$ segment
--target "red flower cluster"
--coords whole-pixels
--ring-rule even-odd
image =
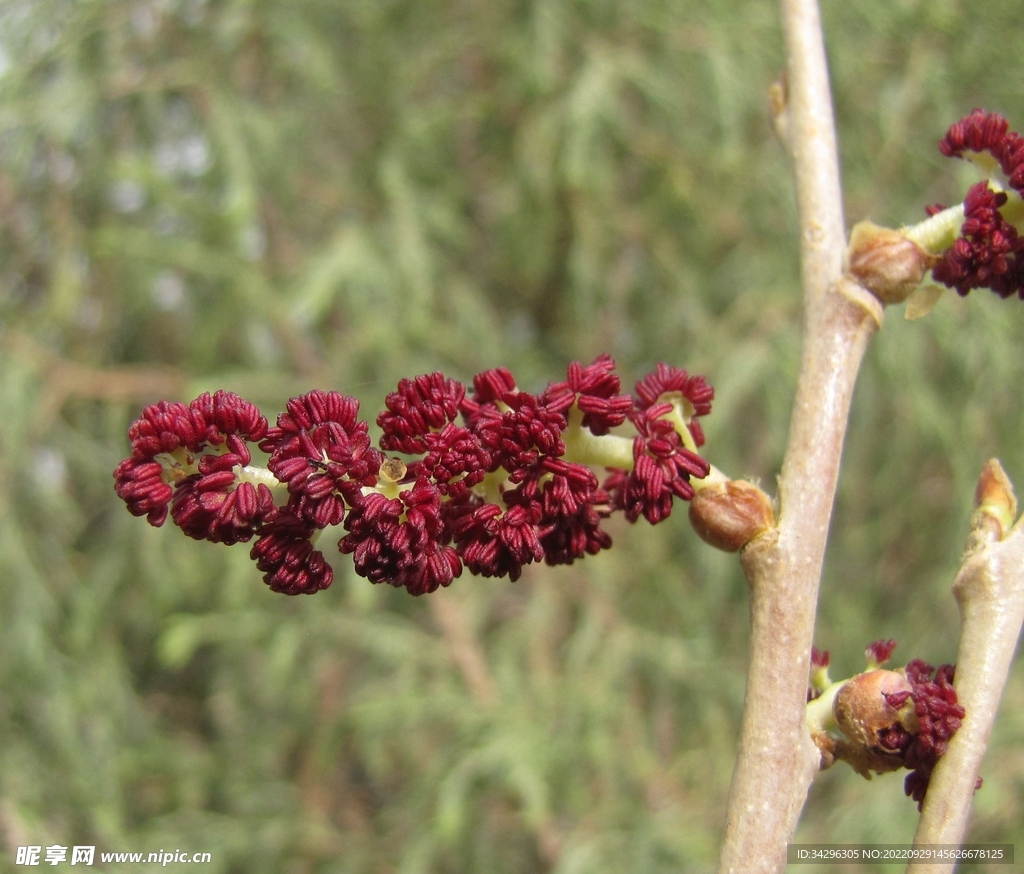
[[[917,727],[916,731],[907,731],[907,721],[893,723],[877,731],[879,748],[885,753],[898,755],[903,761],[904,767],[912,771],[905,779],[905,792],[921,807],[936,763],[946,751],[949,740],[961,726],[966,710],[959,704],[956,691],[953,686],[954,666],[946,663],[937,669],[920,659],[915,659],[906,666],[905,673],[911,690],[882,694],[892,711],[900,711],[910,698],[913,704]],[[888,660],[896,646],[896,640],[877,640],[867,647],[866,656],[879,666]]]
[[[564,382],[553,383],[537,396],[518,390],[510,371],[500,368],[476,375],[470,397],[464,385],[437,372],[401,382],[376,421],[383,432],[378,449],[370,445],[368,424],[358,419],[358,401],[335,392],[315,391],[291,400],[272,428],[251,403],[230,392],[207,393],[189,404],[163,402],[147,408],[131,427],[132,455],[115,469],[116,490],[131,512],[159,527],[169,515],[191,537],[230,544],[258,537],[251,553],[271,589],[289,594],[312,593],[331,585],[333,570],[313,544],[326,527],[342,525],[339,552],[352,555],[357,574],[420,594],[448,585],[465,567],[477,575],[519,577],[524,565],[540,560],[561,565],[611,546],[601,524],[614,510],[655,523],[670,515],[673,497],[692,498],[691,477],[703,478],[711,468],[691,447],[705,440],[697,418],[710,412],[713,390],[702,378],[662,364],[637,385],[637,397],[622,395],[611,357],[601,356],[588,366],[572,363]],[[266,469],[251,466],[251,442],[270,456]],[[566,445],[587,447],[577,459]],[[592,467],[607,468],[603,485]],[[602,441],[616,450],[601,458]],[[391,451],[414,457],[408,460],[385,456]]]
[[[948,157],[963,157],[968,152],[989,154],[1000,168],[1015,195],[992,189],[988,180],[980,181],[969,190],[964,202],[965,220],[961,228],[961,235],[945,253],[931,271],[935,279],[965,296],[971,288],[988,287],[1004,298],[1017,294],[1024,299],[1024,239],[1000,211],[1012,196],[1018,196],[1024,189],[1024,137],[1008,129],[1008,122],[1001,115],[977,109],[950,127],[939,145],[940,151]],[[930,215],[942,210],[942,206],[929,207]]]
[[[908,696],[912,699],[918,723],[918,733],[910,735],[898,726],[894,726],[890,734],[879,736],[884,749],[897,751],[903,756],[905,767],[913,771],[905,779],[905,791],[921,808],[933,769],[941,756],[945,753],[950,739],[961,726],[966,710],[959,704],[956,691],[952,684],[954,676],[954,665],[944,664],[937,669],[917,658],[907,665],[905,672],[913,691],[897,693],[885,697],[889,706],[897,710],[905,704]]]
[[[953,686],[954,666],[946,664],[937,669],[921,660],[911,661],[903,670],[882,669],[896,647],[896,640],[876,640],[865,650],[869,669],[845,681],[832,683],[824,672],[829,662],[828,653],[813,648],[811,682],[808,692],[809,716],[814,740],[822,752],[823,767],[828,767],[837,759],[843,759],[869,780],[872,772],[884,773],[905,768],[911,770],[904,783],[905,792],[921,807],[934,769],[939,759],[946,753],[949,741],[962,725],[966,713]],[[835,726],[842,735],[830,734],[820,711],[811,719],[810,708],[828,692]]]

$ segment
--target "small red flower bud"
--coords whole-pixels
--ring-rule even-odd
[[[870,667],[874,668],[883,666],[889,659],[897,644],[893,638],[888,640],[878,640],[871,643],[867,648],[865,652],[865,657]]]

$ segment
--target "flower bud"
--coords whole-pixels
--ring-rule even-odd
[[[770,499],[760,488],[750,482],[739,480],[711,483],[697,491],[690,503],[689,516],[692,526],[701,538],[710,545],[727,552],[737,552],[752,540],[775,527],[775,519]]]
[[[996,538],[1002,539],[1012,526],[1017,515],[1017,503],[1012,483],[998,460],[992,458],[986,464],[979,478],[975,496],[975,516],[972,524],[975,529],[994,525]]]
[[[864,221],[857,224],[851,232],[848,254],[848,272],[863,286],[869,290],[885,305],[904,301],[921,282],[925,274],[938,260],[901,233]]]

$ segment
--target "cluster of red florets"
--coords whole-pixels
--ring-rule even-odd
[[[821,731],[815,739],[825,755],[825,767],[837,758],[844,759],[865,776],[905,768],[911,771],[904,783],[905,792],[921,807],[934,769],[939,759],[946,753],[949,741],[961,726],[966,713],[953,686],[954,665],[945,664],[937,669],[919,659],[896,671],[879,669],[890,659],[897,642],[891,639],[872,642],[865,652],[869,670],[841,683],[831,683],[827,675],[830,653],[813,647],[811,657],[811,680],[806,698],[810,704],[832,689],[832,709],[839,729],[846,737],[841,741]]]
[[[884,696],[890,707],[897,710],[904,706],[908,697],[912,699],[918,723],[918,732],[910,734],[898,724],[880,734],[880,746],[886,751],[899,753],[903,758],[905,767],[912,771],[905,779],[905,791],[921,808],[935,764],[946,751],[950,739],[961,726],[965,713],[964,707],[958,703],[957,693],[953,685],[954,665],[944,664],[937,669],[922,660],[915,659],[906,666],[906,676],[912,688],[911,692],[899,692]]]
[[[905,792],[921,807],[935,766],[946,750],[950,739],[961,726],[965,713],[953,686],[954,666],[946,663],[937,669],[919,658],[908,663],[904,671],[911,690],[882,694],[891,710],[900,711],[911,699],[916,717],[916,731],[907,731],[906,721],[898,721],[877,731],[878,746],[885,753],[897,755],[902,758],[904,767],[911,770],[904,782]],[[896,640],[876,640],[865,651],[869,661],[876,665],[884,665],[889,659],[896,646]]]
[[[710,465],[685,444],[700,446],[705,441],[697,417],[709,413],[714,391],[702,378],[663,364],[638,384],[636,397],[622,395],[611,357],[601,356],[588,366],[572,363],[566,378],[536,395],[518,390],[510,372],[502,367],[476,375],[471,396],[464,385],[437,372],[401,382],[376,421],[383,432],[378,449],[371,445],[368,424],[358,418],[358,401],[335,392],[314,391],[290,401],[273,428],[252,404],[228,391],[202,395],[188,405],[163,401],[147,408],[129,430],[133,454],[115,470],[116,490],[131,512],[159,527],[169,515],[190,537],[229,544],[257,539],[251,553],[270,588],[288,594],[312,593],[331,585],[334,571],[314,544],[324,528],[341,525],[340,553],[352,555],[357,574],[420,594],[446,586],[466,568],[477,575],[519,577],[526,563],[566,564],[610,546],[611,539],[600,523],[616,510],[657,523],[669,515],[674,497],[689,499],[695,493],[689,479],[706,477]],[[633,468],[604,468],[603,483],[589,465],[567,458],[565,439],[573,428],[601,439],[615,430],[630,432]],[[251,467],[251,443],[270,456],[265,469]],[[668,414],[686,408],[687,442]],[[404,461],[386,452],[415,457]]]
[[[999,167],[1014,194],[992,188],[988,179],[977,183],[968,192],[964,202],[965,219],[958,238],[931,270],[935,279],[965,296],[971,288],[989,288],[1004,298],[1017,294],[1024,299],[1024,241],[1013,224],[1006,219],[1001,211],[1011,196],[1018,197],[1024,188],[1024,137],[1008,129],[1008,122],[1003,116],[977,109],[950,127],[938,146],[946,157],[964,157],[968,152],[989,154]],[[930,215],[939,212],[944,207],[938,205],[928,208]]]

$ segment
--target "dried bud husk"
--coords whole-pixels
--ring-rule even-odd
[[[775,518],[770,499],[762,490],[752,483],[740,479],[710,484],[699,490],[690,502],[689,515],[692,526],[701,538],[710,545],[727,552],[737,552],[752,540],[775,527]]]
[[[892,304],[904,301],[921,282],[925,274],[939,260],[901,233],[864,221],[857,224],[851,232],[848,254],[848,272],[863,286],[869,290],[883,303]]]
[[[395,483],[400,482],[405,476],[407,472],[407,465],[400,459],[392,457],[393,458],[385,458],[380,467],[379,475],[381,479]]]

